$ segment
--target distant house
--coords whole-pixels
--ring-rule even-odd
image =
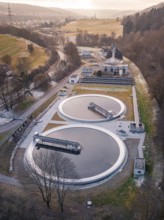
[[[118,76],[127,75],[128,73],[128,64],[117,64],[109,63],[108,61],[106,62],[102,65],[101,71],[105,73],[111,73],[113,75],[120,75]]]
[[[86,57],[90,57],[91,56],[91,52],[88,50],[82,50],[81,52],[81,56]]]
[[[79,75],[76,75],[74,74],[69,77],[69,82],[70,84],[74,84],[78,82],[79,80]]]
[[[145,159],[143,158],[136,158],[134,162],[134,176],[137,177],[145,174]]]

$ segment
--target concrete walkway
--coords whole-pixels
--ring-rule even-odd
[[[9,123],[2,125],[0,125],[0,133],[6,132],[7,131],[21,124],[23,120],[27,118],[29,116],[45,102],[54,95],[58,93],[59,91],[68,81],[69,76],[65,78],[50,91],[43,97],[35,103],[28,109],[22,114],[18,115],[19,120],[14,120]],[[78,71],[77,69],[75,72]]]
[[[3,183],[11,185],[18,187],[21,187],[22,186],[18,180],[13,177],[10,177],[0,174],[0,183]]]
[[[64,98],[60,98],[57,102],[55,102],[52,106],[43,116],[35,125],[31,131],[27,136],[20,146],[20,148],[27,148],[32,140],[33,140],[33,136],[35,132],[42,133],[45,128],[47,125],[51,120],[57,110],[57,108],[59,104],[63,99]]]
[[[138,126],[140,122],[139,114],[138,109],[137,98],[135,86],[132,86],[132,92],[133,98],[133,102],[134,116],[136,125],[138,128]]]
[[[138,105],[136,91],[135,86],[132,86],[133,102],[134,114],[136,126],[138,127],[140,122],[140,118],[138,109]],[[144,158],[143,149],[144,142],[145,138],[145,133],[141,133],[143,134],[140,134],[140,141],[138,147],[138,157],[140,158]]]

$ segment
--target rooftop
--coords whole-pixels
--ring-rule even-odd
[[[137,169],[144,170],[145,168],[145,159],[141,158],[136,158],[135,160],[135,164],[134,168]]]

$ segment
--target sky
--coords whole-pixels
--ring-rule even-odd
[[[23,3],[48,7],[70,8],[91,9],[116,9],[120,10],[120,9],[124,10],[133,9],[133,10],[144,9],[153,5],[158,4],[162,2],[162,0],[0,0],[0,2],[13,3]]]

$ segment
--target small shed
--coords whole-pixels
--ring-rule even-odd
[[[145,174],[145,159],[143,158],[136,158],[134,164],[134,176],[137,177]]]
[[[70,76],[69,79],[69,83],[74,84],[78,82],[79,80],[79,75],[76,75],[74,74]]]
[[[85,57],[90,57],[91,56],[91,52],[88,50],[83,50],[81,53],[82,56]]]
[[[105,62],[105,63],[101,65],[101,70],[106,73],[110,73],[114,75],[118,75],[122,76],[123,75],[127,75],[128,73],[128,64],[120,64],[122,63],[118,64],[113,64],[107,63],[108,61]]]
[[[144,125],[145,124],[139,123],[138,125],[135,123],[130,123],[130,132],[135,133],[144,133],[145,132]]]

